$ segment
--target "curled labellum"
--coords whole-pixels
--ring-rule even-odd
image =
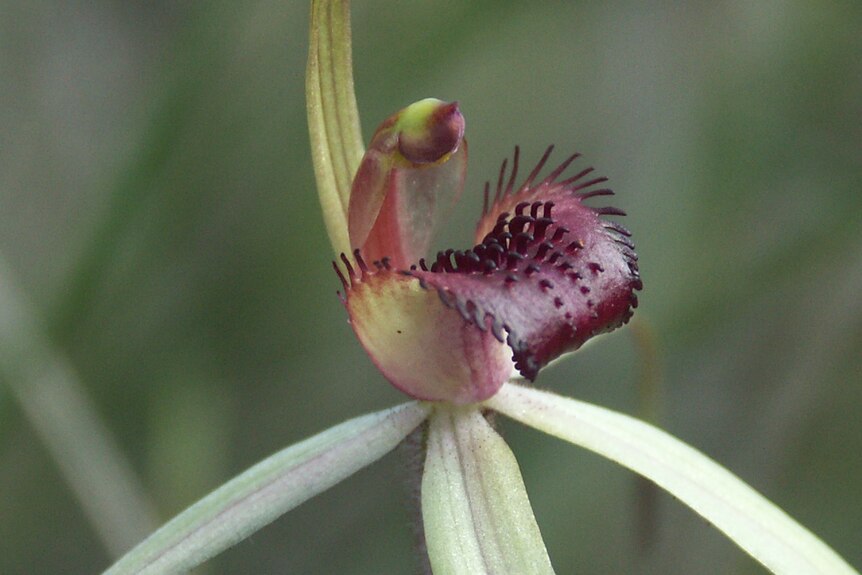
[[[431,167],[438,174],[460,172],[455,181],[464,181],[458,151],[463,149],[463,120],[455,105],[423,100],[420,113],[400,113],[387,120],[375,134],[387,142],[370,147],[365,159],[354,182],[350,220],[374,219],[350,228],[355,250],[353,262],[343,255],[344,274],[336,265],[345,288],[344,298],[353,328],[374,362],[394,386],[417,398],[462,403],[481,401],[493,395],[511,374],[512,362],[525,378],[534,379],[541,367],[562,354],[579,348],[589,337],[612,330],[628,321],[637,302],[634,292],[642,288],[629,231],[604,216],[624,214],[615,208],[586,206],[584,200],[613,193],[600,186],[606,179],[591,177],[592,167],[561,180],[575,154],[541,180],[537,180],[551,152],[551,147],[521,185],[517,185],[519,154],[517,147],[510,171],[504,162],[493,198],[487,185],[485,207],[477,227],[476,245],[466,250],[440,252],[430,263],[423,258],[439,206],[459,191],[428,191],[417,175]],[[419,240],[412,237],[409,222],[424,221]],[[393,184],[393,173],[413,186]],[[361,202],[370,198],[380,207],[371,209]],[[426,195],[420,202],[409,199],[410,194]],[[361,227],[371,232],[353,234]]]

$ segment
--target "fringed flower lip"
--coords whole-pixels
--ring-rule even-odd
[[[350,324],[377,367],[393,385],[414,398],[463,404],[482,401],[494,395],[511,375],[513,364],[523,377],[533,381],[541,368],[562,354],[578,349],[589,338],[621,326],[632,316],[642,284],[630,231],[605,217],[626,215],[616,207],[590,207],[583,202],[591,197],[613,195],[611,190],[600,186],[607,178],[593,176],[593,167],[561,179],[578,154],[569,157],[540,181],[536,181],[553,151],[551,145],[525,180],[516,188],[521,151],[516,147],[510,171],[503,162],[493,197],[486,183],[484,210],[477,224],[475,245],[470,249],[440,251],[430,263],[424,259],[435,224],[460,194],[466,167],[464,121],[457,104],[425,99],[388,118],[376,132],[353,181],[348,217],[353,258],[341,254],[344,272],[334,263],[345,290],[341,296],[349,314]]]

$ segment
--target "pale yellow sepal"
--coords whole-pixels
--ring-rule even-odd
[[[593,451],[626,467],[653,481],[708,520],[744,550],[774,573],[788,575],[859,575],[853,568],[821,540],[744,482],[703,454],[654,426],[626,415],[580,401],[509,383],[503,386],[496,395],[486,402],[485,406],[532,427]]]
[[[513,575],[554,574],[553,569],[529,502],[517,462],[507,444],[489,425],[478,409],[440,406],[431,415],[422,490],[422,513],[429,558],[435,575],[479,575],[484,574]]]
[[[347,224],[347,212],[352,181],[364,153],[364,149],[353,83],[349,0],[313,0],[311,9],[310,44],[306,81],[307,109],[313,162],[320,202],[327,231],[335,254],[350,253]]]

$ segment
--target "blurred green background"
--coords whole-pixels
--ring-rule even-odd
[[[859,569],[862,561],[862,3],[817,1],[545,3],[363,0],[353,6],[357,93],[366,136],[390,113],[421,97],[458,99],[467,118],[472,159],[462,209],[442,232],[439,247],[469,245],[485,179],[494,178],[500,162],[519,143],[529,165],[550,142],[558,145],[557,159],[578,150],[610,180],[637,243],[645,285],[638,314],[655,332],[664,376],[660,425],[722,462],[822,537]],[[32,308],[55,357],[64,357],[141,481],[161,521],[273,451],[348,418],[403,401],[367,360],[346,322],[314,188],[305,120],[304,81],[308,10],[305,2],[0,1],[0,247],[3,281],[15,285]],[[660,495],[649,547],[638,544],[633,475],[591,454],[505,421],[501,428],[515,451],[558,573],[763,573],[711,526],[667,495]],[[203,573],[414,573],[411,496],[404,454],[397,452],[294,511],[206,565]],[[94,573],[106,567],[110,558],[21,404],[9,371],[0,375],[0,573]],[[637,413],[638,358],[629,330],[620,330],[541,376],[537,384],[629,413]],[[13,362],[17,329],[0,338]],[[42,399],[62,411],[62,398]]]

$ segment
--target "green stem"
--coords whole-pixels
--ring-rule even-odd
[[[29,303],[12,283],[12,274],[0,256],[0,379],[5,384],[40,437],[78,500],[100,539],[111,556],[118,556],[151,531],[157,523],[153,508],[130,466],[99,417],[96,409],[66,358],[50,346],[42,335],[41,327]]]

